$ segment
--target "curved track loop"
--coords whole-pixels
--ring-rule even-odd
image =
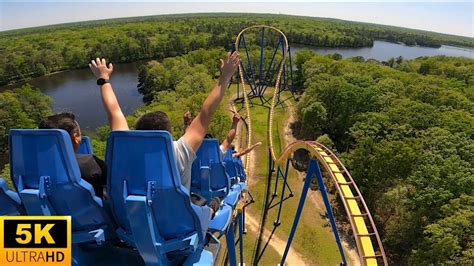
[[[362,265],[378,265],[377,258],[381,258],[384,265],[388,265],[383,246],[374,222],[365,202],[357,186],[352,177],[345,167],[332,151],[320,143],[313,141],[296,141],[286,147],[278,159],[277,164],[280,165],[293,155],[296,150],[304,149],[311,153],[311,157],[316,158],[320,163],[328,174],[335,185],[338,193],[342,200],[346,212],[348,216],[355,239],[358,252],[360,259]],[[376,251],[373,244],[379,248]]]
[[[273,135],[271,130],[273,126],[273,116],[274,110],[278,96],[282,72],[283,72],[283,67],[286,61],[287,56],[288,52],[288,42],[287,38],[282,31],[274,27],[265,25],[254,25],[256,26],[251,26],[244,29],[238,34],[236,39],[235,46],[237,50],[240,48],[240,44],[241,36],[247,31],[253,29],[270,29],[278,32],[283,39],[284,42],[283,57],[279,66],[276,80],[275,89],[273,94],[271,107],[269,119],[268,142],[270,144],[270,148],[271,154],[273,161],[276,161],[276,158],[273,146]],[[252,144],[252,133],[251,116],[248,96],[246,91],[245,84],[244,75],[241,63],[241,67],[239,67],[239,71],[240,81],[242,85],[245,107],[247,115],[248,121],[248,128],[247,147],[250,147]],[[250,176],[249,170],[250,160],[250,156],[246,156],[246,170],[248,175]]]
[[[273,117],[277,101],[280,86],[281,76],[288,52],[288,41],[284,33],[275,27],[263,25],[257,25],[243,29],[238,35],[236,39],[235,46],[238,51],[241,37],[247,30],[254,29],[270,29],[275,31],[280,34],[284,41],[283,58],[280,64],[275,84],[270,110],[267,135],[271,157],[276,166],[283,166],[287,159],[291,158],[296,150],[304,149],[311,153],[312,157],[317,159],[331,178],[337,189],[338,194],[341,198],[353,232],[361,264],[364,265],[378,265],[381,259],[384,265],[388,265],[381,240],[372,217],[362,196],[358,188],[350,174],[342,163],[334,154],[334,153],[323,145],[314,141],[297,141],[289,145],[285,148],[277,156],[273,144]],[[245,86],[244,74],[242,70],[243,63],[239,68],[240,81],[243,91],[244,101],[247,117],[247,144],[249,148],[252,144],[252,132],[251,115],[249,101]],[[250,178],[250,156],[246,157],[246,172]]]

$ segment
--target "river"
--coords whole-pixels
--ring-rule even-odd
[[[102,105],[99,88],[95,84],[96,80],[88,68],[78,70],[68,71],[32,79],[27,82],[38,88],[46,94],[52,97],[54,101],[53,108],[54,112],[61,112],[66,111],[73,112],[77,117],[82,128],[92,130],[107,123],[107,117]],[[412,59],[421,56],[430,56],[442,54],[452,56],[462,56],[474,58],[474,49],[462,48],[447,46],[443,46],[440,48],[433,48],[413,46],[408,46],[380,41],[375,41],[373,47],[359,48],[325,48],[311,47],[296,45],[292,46],[292,54],[303,48],[309,48],[321,54],[340,53],[343,57],[362,56],[367,59],[372,58],[379,60],[386,60],[392,57],[396,57],[401,56],[406,59]],[[137,63],[120,64],[114,65],[114,72],[111,79],[115,92],[125,115],[132,114],[135,109],[143,105],[142,96],[137,90],[137,77],[139,65],[145,62],[135,62]],[[1,87],[0,91],[17,87],[22,83]]]

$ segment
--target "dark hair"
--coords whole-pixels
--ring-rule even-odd
[[[212,134],[208,133],[206,133],[204,138],[209,139],[214,138]]]
[[[68,132],[71,137],[75,133],[80,133],[80,127],[76,119],[74,114],[70,113],[60,113],[58,114],[52,115],[45,118],[39,123],[38,128],[41,129],[62,129]]]
[[[165,130],[169,132],[171,132],[171,123],[166,113],[159,111],[155,111],[157,112],[151,112],[144,115],[140,117],[136,123],[135,129],[139,130]]]

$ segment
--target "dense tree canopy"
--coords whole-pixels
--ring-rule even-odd
[[[13,91],[9,90],[0,93],[0,153],[5,153],[8,148],[8,130],[12,128],[35,128],[44,117],[52,113],[51,104],[52,106],[52,99],[29,85],[25,85],[19,88],[18,88]]]
[[[295,132],[300,138],[313,139],[323,136],[326,142],[333,142],[360,188],[370,208],[374,212],[387,251],[392,262],[398,264],[425,264],[466,263],[474,259],[474,241],[472,234],[474,227],[473,192],[474,180],[474,104],[472,95],[474,72],[474,60],[470,59],[439,56],[405,61],[401,58],[393,60],[391,67],[372,61],[368,62],[358,59],[334,60],[332,56],[320,56],[306,51],[297,56],[302,68],[298,82],[305,83],[305,91],[297,107],[298,120],[294,125]]]
[[[191,15],[158,16],[105,20],[100,21],[76,23],[2,32],[0,34],[0,56],[2,60],[0,67],[0,85],[58,71],[86,67],[89,60],[100,56],[108,58],[114,63],[135,61],[143,59],[159,59],[181,55],[200,48],[230,47],[239,31],[246,26],[257,24],[275,25],[284,31],[292,43],[328,47],[357,47],[372,46],[373,40],[378,39],[408,44],[438,47],[442,44],[447,44],[474,47],[474,41],[470,38],[373,24],[350,22],[340,20],[277,15],[223,14],[199,14]]]

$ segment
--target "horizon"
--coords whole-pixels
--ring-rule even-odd
[[[103,20],[172,15],[207,14],[211,15],[219,13],[236,14],[275,15],[282,15],[341,20],[346,21],[373,24],[411,29],[470,38],[474,38],[474,24],[473,17],[474,3],[468,2],[461,2],[409,3],[383,2],[362,3],[356,2],[344,3],[338,2],[334,3],[293,3],[245,2],[245,8],[231,9],[240,5],[233,3],[208,2],[204,3],[198,2],[187,3],[181,2],[172,3],[168,2],[143,2],[139,3],[125,2],[115,3],[107,2],[81,3],[59,2],[52,3],[48,1],[31,3],[21,2],[0,2],[0,32],[83,22],[90,22]],[[426,17],[434,15],[442,17],[427,24],[432,26],[428,28],[424,24],[418,27],[416,23],[425,21]],[[333,16],[321,16],[316,12],[312,15],[308,15],[307,12],[319,11],[324,13],[329,10],[333,12]],[[250,12],[246,10],[263,10],[255,8],[264,5],[270,7],[262,12]],[[38,7],[25,12],[24,4],[35,5]],[[288,12],[281,13],[277,10],[282,7],[288,8]],[[40,16],[46,13],[53,13],[57,16]],[[19,16],[17,11],[21,11],[25,15]],[[301,10],[303,4],[309,8]],[[102,10],[107,10],[106,15],[102,14]],[[388,11],[391,17],[383,13]],[[405,23],[394,23],[400,20]],[[432,25],[438,22],[438,27]],[[154,12],[158,8],[161,12]],[[409,13],[417,15],[411,17]],[[140,9],[145,6],[150,8]],[[394,17],[392,13],[398,13]],[[365,14],[360,10],[365,10]]]

